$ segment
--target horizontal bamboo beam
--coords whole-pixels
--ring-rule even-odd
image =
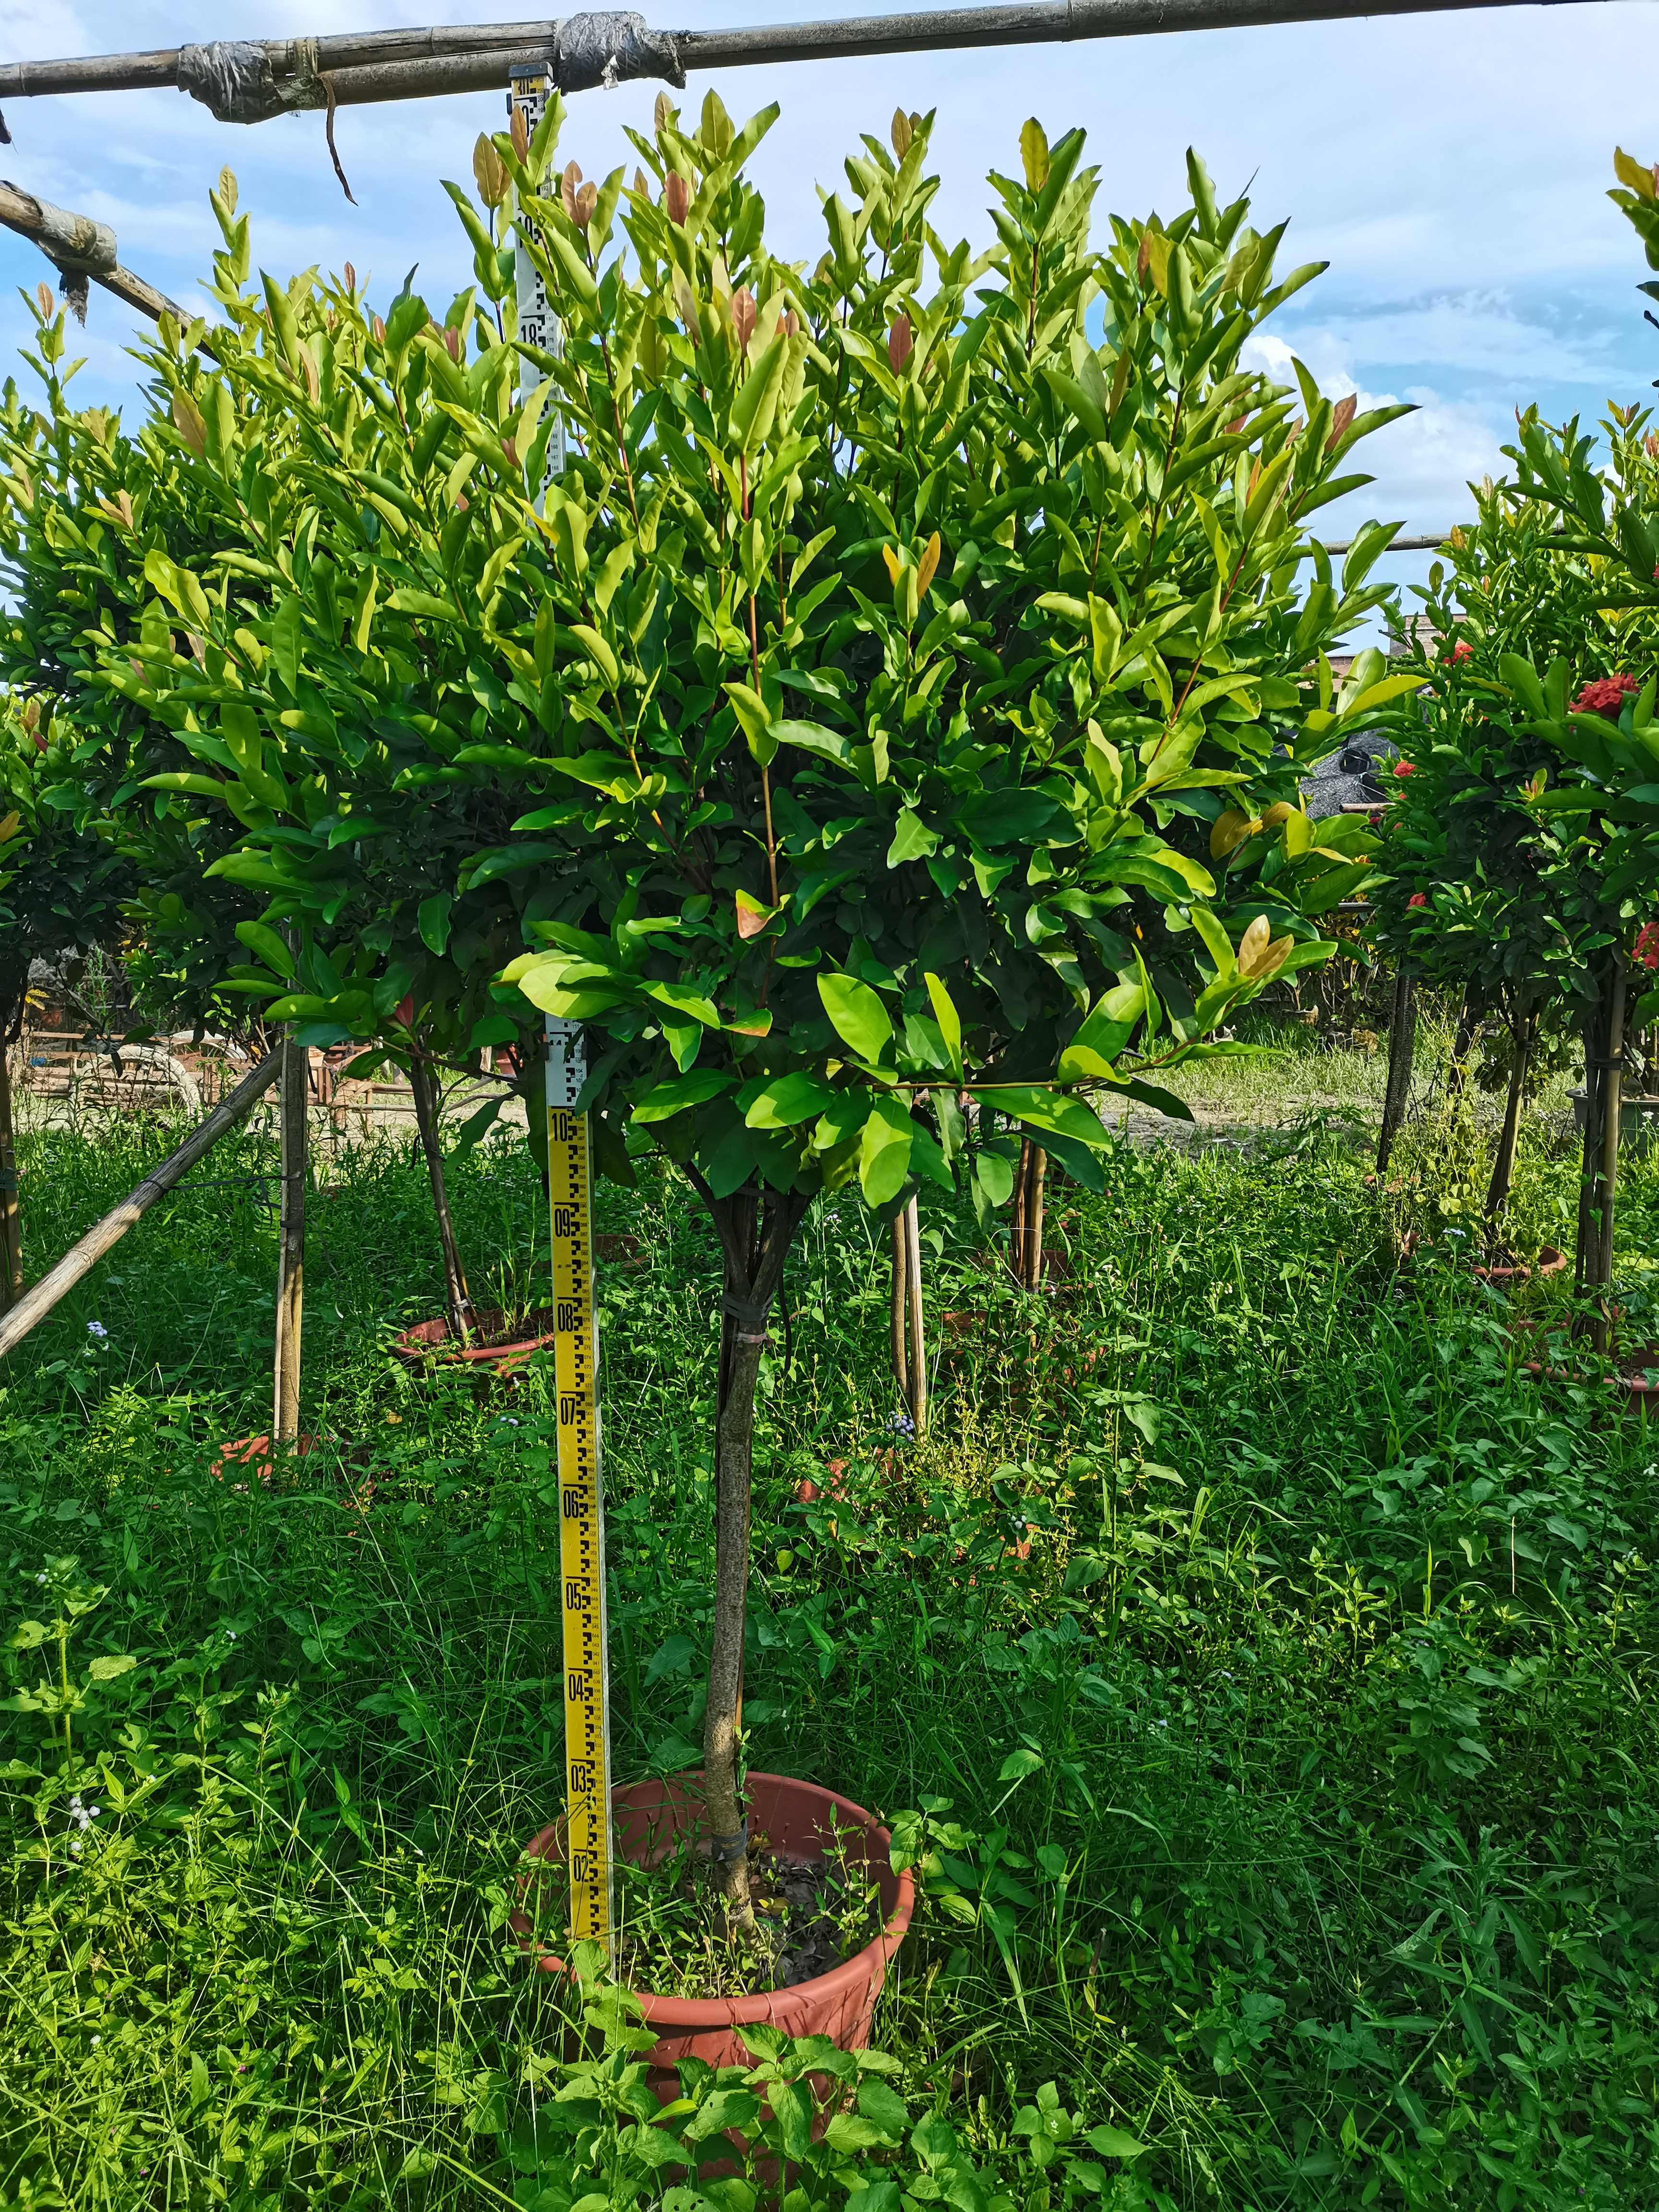
[[[653,31],[639,15],[607,13],[475,26],[447,26],[210,45],[78,58],[15,63],[0,68],[0,101],[53,94],[181,86],[228,120],[258,121],[289,108],[360,104],[507,87],[515,67],[544,60],[566,92],[649,76],[681,84],[685,71],[781,63],[1254,27],[1512,6],[1525,0],[1001,0],[1001,4],[727,29]],[[1540,0],[1543,5],[1587,4],[1587,0]]]
[[[1444,550],[1450,533],[1447,532],[1437,534],[1421,535],[1394,538],[1386,550],[1390,553]],[[1323,542],[1322,550],[1328,555],[1340,555],[1350,551],[1357,540]]]
[[[281,1049],[267,1056],[220,1103],[178,1150],[142,1182],[131,1195],[94,1225],[59,1261],[0,1319],[0,1358],[8,1354],[133,1226],[152,1204],[172,1189],[275,1082],[282,1066]]]

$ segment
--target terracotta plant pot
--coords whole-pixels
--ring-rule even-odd
[[[1568,1255],[1556,1247],[1547,1245],[1541,1249],[1535,1263],[1492,1267],[1477,1267],[1472,1271],[1476,1278],[1500,1288],[1527,1281],[1535,1273],[1540,1279],[1556,1275],[1565,1270],[1569,1264]]]
[[[878,1885],[886,1923],[878,1937],[833,1971],[767,1994],[694,2001],[638,1991],[645,2024],[658,2030],[659,2040],[646,2056],[659,2097],[677,2095],[678,2081],[668,2069],[689,2056],[716,2067],[750,2063],[735,2032],[741,2024],[771,2024],[793,2037],[826,2036],[844,2050],[867,2045],[877,1999],[912,1917],[915,1891],[910,1873],[894,1874],[888,1862],[889,1835],[866,1810],[827,1789],[775,1774],[752,1772],[746,1778],[749,1831],[794,1857],[819,1859],[836,1825],[860,1832],[847,1840],[849,1862],[863,1863]],[[698,1773],[617,1786],[612,1792],[615,1849],[619,1859],[646,1866],[661,1863],[683,1836],[696,1836],[704,1825]],[[567,1972],[565,1960],[538,1945],[530,1917],[520,1909],[509,1922],[522,1947],[544,1972]],[[565,1824],[560,1820],[540,1831],[526,1848],[529,1859],[556,1865],[563,1856]],[[520,1895],[536,1877],[532,1869],[521,1881]]]
[[[465,1346],[453,1337],[448,1320],[442,1317],[422,1322],[401,1333],[392,1345],[395,1354],[410,1366],[466,1366],[506,1376],[535,1352],[551,1348],[554,1343],[553,1313],[545,1308],[528,1314],[512,1324],[499,1309],[475,1309],[475,1340]]]
[[[222,1444],[209,1472],[215,1480],[224,1481],[241,1477],[239,1486],[246,1488],[251,1480],[268,1486],[273,1478],[274,1468],[270,1434],[266,1432]],[[304,1433],[296,1439],[293,1456],[304,1456],[317,1448],[318,1439]]]

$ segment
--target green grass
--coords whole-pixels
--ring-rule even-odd
[[[791,1342],[764,1369],[746,1703],[750,1762],[829,1783],[885,1814],[932,1805],[942,1877],[877,2021],[915,2108],[933,2103],[988,2157],[1038,2084],[1155,2147],[1107,2185],[1113,2208],[1622,2207],[1659,2202],[1659,1756],[1654,1733],[1657,1450],[1595,1386],[1541,1386],[1517,1370],[1510,1308],[1432,1255],[1400,1276],[1384,1262],[1402,1205],[1455,1227],[1460,1161],[1432,1127],[1417,1132],[1403,1200],[1367,1190],[1363,1158],[1310,1122],[1259,1151],[1115,1155],[1103,1199],[1056,1192],[1050,1220],[1073,1253],[1076,1286],[1063,1301],[1024,1299],[978,1265],[963,1222],[931,1208],[930,1309],[985,1317],[951,1342],[925,1445],[894,1441],[882,1249],[853,1199],[816,1215],[790,1267]],[[292,1487],[244,1490],[211,1473],[219,1443],[267,1427],[274,1230],[251,1184],[185,1192],[148,1218],[6,1367],[0,1387],[0,1633],[48,1619],[61,1585],[106,1585],[68,1646],[72,1682],[95,1656],[133,1658],[72,1714],[74,1771],[40,1711],[0,1716],[0,2204],[92,2208],[563,2204],[515,2175],[513,2143],[571,2010],[506,1936],[519,1846],[556,1810],[561,1723],[551,1435],[544,1376],[493,1398],[412,1382],[386,1349],[392,1326],[438,1310],[441,1276],[421,1177],[406,1143],[325,1158],[307,1262],[306,1425],[323,1439]],[[683,1765],[697,1740],[713,1558],[708,1473],[718,1285],[712,1237],[679,1186],[652,1180],[603,1204],[647,1261],[601,1279],[617,1778]],[[99,1140],[47,1131],[23,1147],[31,1264],[60,1249],[165,1149],[157,1130],[130,1123]],[[455,1169],[456,1210],[476,1288],[536,1265],[538,1194],[521,1153],[490,1151]],[[1572,1164],[1540,1139],[1522,1163],[1519,1227],[1539,1235],[1572,1202]],[[1623,1258],[1635,1300],[1659,1223],[1659,1167],[1632,1171]],[[246,1136],[213,1155],[216,1177],[270,1169],[269,1145]],[[844,1459],[843,1498],[796,1504],[796,1483]],[[6,1651],[10,1688],[38,1684],[42,1652]]]

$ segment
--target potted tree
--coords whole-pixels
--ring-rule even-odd
[[[157,380],[207,412],[230,380],[307,423],[307,467],[234,528],[294,584],[276,617],[241,608],[233,568],[212,641],[290,795],[238,844],[298,911],[322,910],[359,826],[367,872],[418,793],[477,794],[476,848],[456,870],[456,896],[522,878],[518,957],[501,968],[497,995],[587,1024],[595,1050],[586,1097],[602,1170],[627,1174],[630,1147],[654,1146],[684,1170],[714,1224],[724,1272],[716,1580],[701,1818],[717,1840],[727,1923],[750,1923],[738,1729],[756,1378],[792,1240],[817,1194],[851,1182],[890,1216],[924,1180],[1005,1203],[1012,1170],[996,1146],[971,1140],[963,1097],[1092,1179],[1105,1133],[1085,1089],[1173,1106],[1158,1077],[1223,1043],[1214,1032],[1270,979],[1328,952],[1310,920],[1370,869],[1362,823],[1345,850],[1322,840],[1292,798],[1297,774],[1395,694],[1374,657],[1338,692],[1324,653],[1377,595],[1364,577],[1388,532],[1365,532],[1340,583],[1304,531],[1370,422],[1239,366],[1244,339],[1308,274],[1273,284],[1273,248],[1192,164],[1194,204],[1172,223],[1121,223],[1096,253],[1080,134],[1023,133],[1023,181],[997,179],[999,246],[939,250],[930,289],[927,118],[905,117],[848,166],[858,204],[827,203],[829,250],[810,277],[773,258],[744,162],[774,115],[738,129],[712,96],[694,131],[665,101],[633,188],[553,168],[559,117],[493,143],[512,197],[487,185],[538,258],[565,329],[562,352],[544,353],[463,300],[441,325],[410,297],[380,322],[345,290],[275,287],[214,368],[162,334]],[[359,960],[325,1005],[284,1009],[373,1035],[393,942],[359,933]],[[368,732],[343,817],[330,822],[346,731]],[[475,216],[481,275],[505,291],[499,223]],[[552,413],[576,450],[543,489]],[[1301,559],[1319,563],[1310,599],[1292,588]],[[1097,298],[1108,314],[1101,346],[1085,326]]]

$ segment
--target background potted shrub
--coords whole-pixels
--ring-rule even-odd
[[[119,908],[132,890],[131,869],[112,841],[78,830],[70,814],[46,797],[67,773],[69,746],[39,697],[12,697],[0,718],[0,1313],[10,1306],[23,1290],[21,1232],[9,1054],[22,1031],[31,965],[118,941],[121,928]]]
[[[1526,791],[1552,753],[1511,697],[1500,670],[1504,655],[1553,644],[1581,659],[1613,647],[1610,619],[1587,604],[1593,587],[1584,559],[1564,550],[1553,517],[1510,484],[1474,486],[1478,523],[1455,531],[1422,597],[1429,629],[1413,633],[1413,660],[1425,679],[1419,698],[1397,705],[1389,721],[1399,753],[1379,860],[1387,874],[1372,892],[1371,939],[1419,979],[1459,996],[1467,1034],[1495,1019],[1503,1024],[1503,1049],[1481,1052],[1480,1080],[1503,1083],[1507,1095],[1483,1208],[1494,1247],[1511,1187],[1522,1108],[1529,1081],[1577,1040],[1589,951],[1577,899],[1565,899],[1554,853],[1540,841]]]

